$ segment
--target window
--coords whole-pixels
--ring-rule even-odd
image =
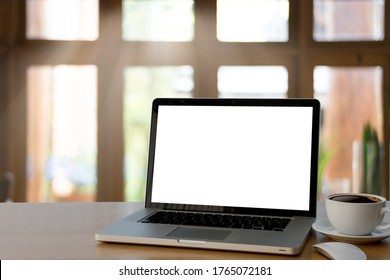
[[[218,71],[218,82],[219,98],[235,97],[260,98],[283,98],[287,97],[288,87],[288,74],[286,68],[281,66],[221,66]]]
[[[380,41],[384,39],[384,0],[314,0],[314,38],[318,41]]]
[[[96,190],[96,161],[97,149],[96,136],[97,132],[96,113],[97,108],[96,89],[97,69],[93,66],[78,66],[60,65],[58,66],[30,66],[27,73],[28,91],[27,101],[28,105],[28,132],[27,136],[28,142],[28,193],[30,201],[94,201]]]
[[[58,0],[54,1],[50,0],[27,0],[26,8],[27,10],[26,38],[31,39],[62,40],[96,40],[98,37],[98,28],[99,0]]]
[[[193,0],[148,0],[144,1],[134,0],[123,0],[123,39],[131,41],[189,41],[193,40],[194,34],[194,19]]]
[[[262,1],[244,0],[217,0],[217,37],[220,41],[231,42],[284,42],[288,41],[289,0],[266,0]]]
[[[319,185],[322,196],[335,191],[354,191],[359,184],[361,159],[359,149],[363,131],[367,123],[376,131],[380,146],[381,194],[389,196],[389,159],[390,123],[389,108],[390,30],[390,6],[385,0],[327,0],[299,1],[277,0],[120,0],[15,0],[0,4],[0,12],[6,10],[14,16],[0,18],[1,56],[7,59],[0,60],[0,84],[7,94],[0,94],[0,106],[5,114],[0,114],[0,130],[8,132],[0,144],[0,166],[15,173],[16,185],[15,201],[125,201],[142,201],[144,195],[151,102],[156,97],[162,96],[216,98],[240,97],[245,98],[318,98],[322,101],[321,154]]]
[[[146,181],[146,176],[148,149],[151,112],[151,104],[154,98],[161,97],[176,97],[187,98],[191,97],[193,88],[193,69],[189,66],[160,66],[156,67],[127,67],[124,72],[125,88],[124,118],[125,148],[125,162],[126,200],[131,201],[140,201],[144,200]]]
[[[383,144],[383,106],[381,86],[383,82],[383,69],[380,67],[339,67],[317,66],[314,71],[315,83],[314,82],[315,97],[322,101],[323,120],[321,132],[322,138],[322,142],[321,157],[329,157],[329,161],[326,170],[320,170],[324,172],[322,180],[323,187],[321,191],[324,196],[329,193],[344,192],[363,192],[360,180],[362,170],[357,166],[362,164],[360,157],[360,148],[363,138],[364,127],[368,124],[377,132],[378,136],[379,142]]]

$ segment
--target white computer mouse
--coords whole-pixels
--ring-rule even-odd
[[[352,244],[341,242],[324,242],[326,243],[321,243],[313,245],[313,249],[324,255],[329,258],[335,260],[367,260],[366,254],[358,247]]]

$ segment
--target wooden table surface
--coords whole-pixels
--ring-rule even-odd
[[[80,260],[85,259],[134,259],[147,260],[151,259],[198,260],[229,259],[233,260],[252,259],[258,259],[275,260],[279,259],[292,260],[308,260],[312,259],[325,260],[326,258],[313,250],[311,245],[332,240],[323,235],[313,231],[309,237],[301,253],[296,256],[289,256],[253,253],[249,253],[209,250],[121,244],[102,243],[95,240],[94,235],[97,230],[125,216],[141,207],[142,203],[120,202],[65,202],[63,203],[0,203],[0,259],[59,259],[63,260],[70,259]],[[366,254],[368,258],[377,260],[381,259],[390,260],[390,237],[380,242],[365,244],[357,244]],[[317,214],[318,219],[326,218],[323,203],[319,203]],[[385,220],[390,221],[388,213]]]

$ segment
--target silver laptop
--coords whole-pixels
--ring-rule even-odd
[[[295,255],[300,252],[309,234],[316,215],[317,177],[320,103],[314,99],[157,99],[153,101],[150,137],[145,208],[138,211],[98,231],[95,237],[98,241],[227,250]]]

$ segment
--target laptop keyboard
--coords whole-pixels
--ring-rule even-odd
[[[263,217],[257,216],[243,216],[220,214],[178,212],[168,211],[159,211],[139,222],[144,223],[168,224],[183,225],[217,227],[258,230],[279,231],[283,231],[288,224],[290,220],[289,218]]]

